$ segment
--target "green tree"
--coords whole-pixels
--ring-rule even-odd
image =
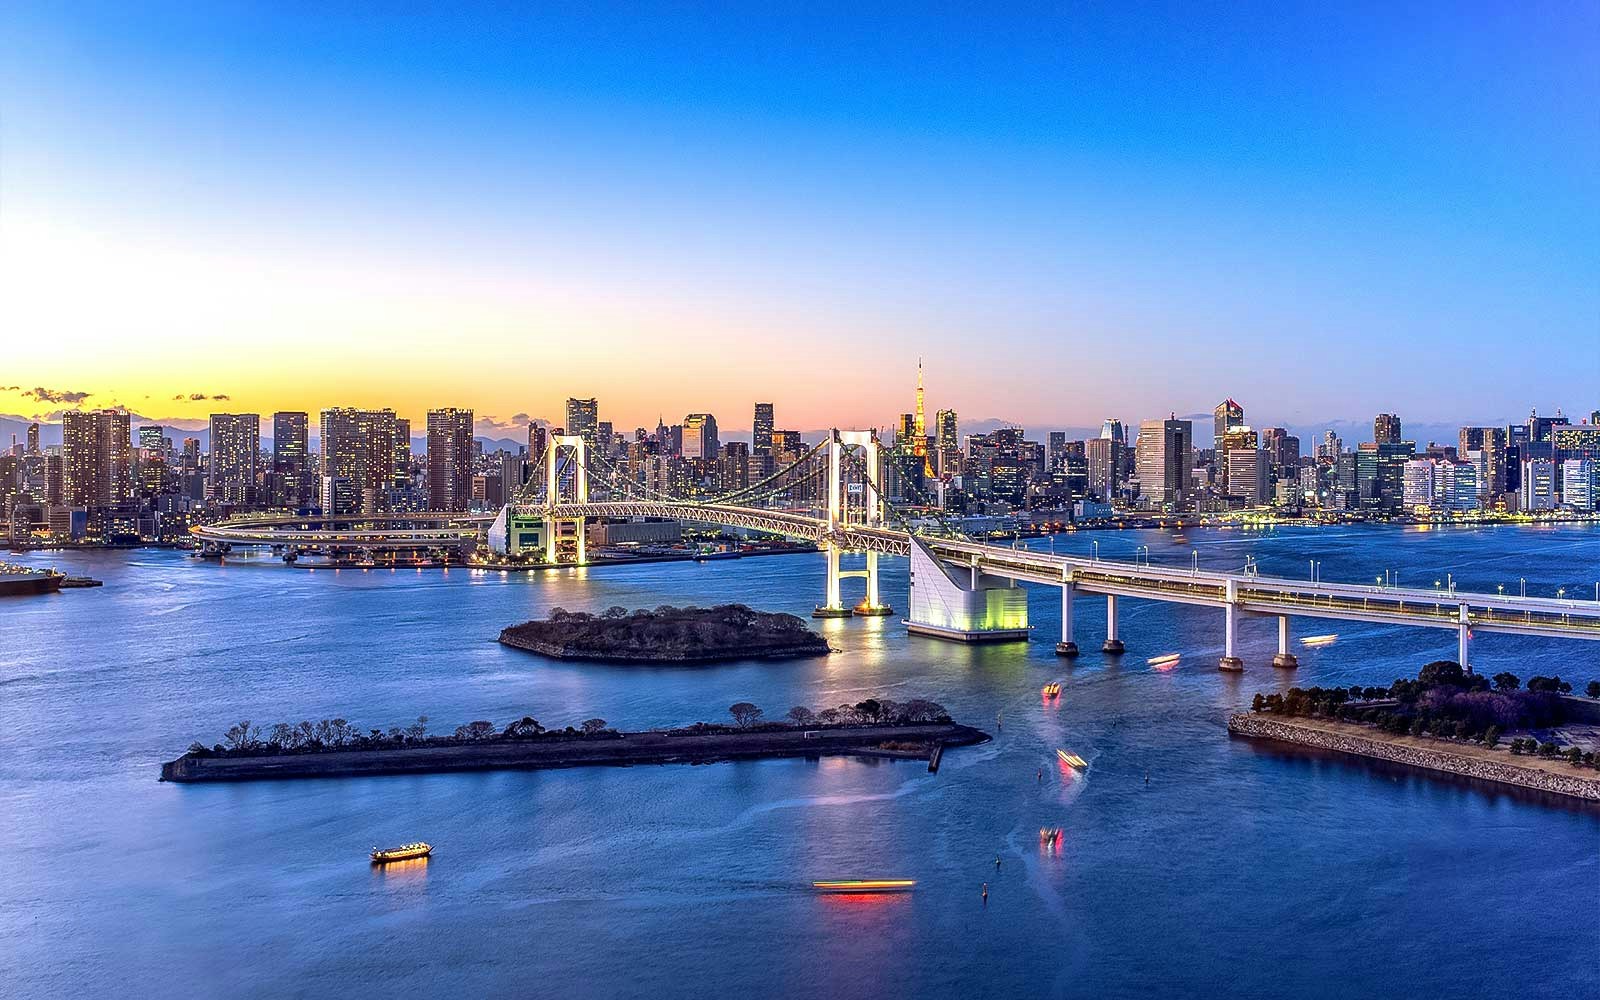
[[[1492,725],[1485,730],[1483,737],[1483,745],[1488,748],[1494,748],[1498,743],[1500,735],[1500,727]]]
[[[1497,691],[1509,691],[1518,689],[1520,686],[1520,678],[1516,675],[1509,672],[1501,672],[1494,675],[1493,680],[1494,686]]]
[[[1252,712],[1261,713],[1265,705],[1265,698],[1262,693],[1257,692],[1252,699],[1251,708]]]

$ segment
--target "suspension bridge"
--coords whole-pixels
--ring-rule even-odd
[[[1236,642],[1242,619],[1275,618],[1279,637],[1274,666],[1297,666],[1290,644],[1291,617],[1384,623],[1456,631],[1459,663],[1470,664],[1470,641],[1475,632],[1600,640],[1600,602],[1309,581],[1240,573],[1068,556],[966,538],[938,515],[937,504],[902,485],[914,505],[904,508],[885,502],[883,453],[874,431],[835,431],[783,468],[746,486],[698,496],[680,496],[642,470],[625,469],[590,451],[581,436],[553,435],[521,494],[496,515],[402,514],[334,518],[246,517],[192,529],[210,552],[241,545],[338,550],[429,549],[476,545],[483,538],[497,552],[517,551],[520,537],[533,537],[545,565],[587,564],[586,524],[598,519],[667,519],[739,528],[813,542],[826,554],[826,576],[816,617],[894,614],[880,590],[880,556],[910,559],[910,604],[904,622],[913,633],[966,642],[1028,639],[1027,592],[1022,585],[1056,587],[1061,591],[1061,630],[1055,651],[1065,657],[1077,656],[1077,604],[1085,595],[1104,599],[1104,653],[1124,652],[1117,619],[1122,599],[1151,600],[1213,608],[1224,615],[1223,670],[1243,669]],[[852,606],[843,599],[844,580],[863,578],[864,596]],[[840,558],[847,553],[864,553],[864,569],[844,570]]]

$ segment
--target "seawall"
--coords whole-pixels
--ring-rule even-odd
[[[927,760],[936,747],[973,745],[990,739],[987,734],[970,727],[950,723],[894,726],[858,726],[814,730],[790,729],[747,732],[693,734],[656,731],[623,734],[611,738],[510,740],[431,746],[244,756],[184,756],[161,765],[161,781],[208,782],[432,773],[502,769],[541,769],[607,765],[698,763],[781,757],[839,755],[872,756]],[[884,743],[924,745],[922,751],[880,747]]]
[[[1230,716],[1227,729],[1235,735],[1281,741],[1514,785],[1600,803],[1600,772],[1581,771],[1562,761],[1515,757],[1506,752],[1468,745],[1458,747],[1426,737],[1390,736],[1359,726],[1329,721],[1298,718],[1289,719],[1257,713],[1241,713]]]

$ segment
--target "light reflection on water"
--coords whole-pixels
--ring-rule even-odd
[[[191,995],[481,991],[702,997],[730,966],[749,969],[763,992],[793,996],[1282,995],[1594,995],[1597,972],[1570,961],[1575,941],[1518,915],[1532,898],[1551,912],[1588,913],[1600,867],[1596,813],[1499,789],[1230,740],[1221,722],[1256,691],[1314,684],[1383,683],[1454,647],[1451,633],[1341,622],[1337,645],[1299,648],[1299,671],[1272,670],[1277,630],[1270,620],[1240,626],[1246,675],[1220,675],[1221,614],[1125,599],[1120,608],[1127,656],[1102,656],[1103,600],[1080,598],[1076,661],[1053,656],[1060,602],[1054,589],[1032,595],[1034,643],[972,648],[907,637],[895,618],[814,621],[840,652],[812,660],[669,669],[547,663],[492,642],[501,627],[557,606],[587,610],[735,600],[807,616],[821,593],[822,559],[804,556],[537,574],[303,572],[275,565],[222,566],[146,551],[54,555],[37,559],[107,580],[105,588],[0,604],[0,836],[14,863],[0,893],[0,976],[26,996],[164,995],[179,981]],[[874,695],[933,698],[983,728],[1005,719],[992,744],[949,752],[937,776],[918,763],[844,758],[188,787],[156,784],[156,763],[238,721],[335,717],[382,729],[428,714],[436,731],[474,719],[536,718],[560,726],[596,715],[627,729],[725,717],[727,705],[749,699],[778,717],[791,706],[828,707]],[[1251,553],[1266,573],[1303,576],[1316,558],[1325,580],[1454,574],[1459,586],[1486,589],[1527,576],[1531,592],[1578,591],[1600,563],[1597,531],[1329,529],[1078,532],[1055,538],[1056,551],[1129,559],[1146,544],[1155,563],[1235,569]],[[1484,635],[1473,647],[1482,670],[1600,675],[1592,651],[1572,644]],[[877,901],[817,897],[806,886],[828,876],[917,878],[916,892]],[[440,858],[366,871],[369,846],[423,839],[438,845]],[[885,559],[887,600],[904,608],[905,563]],[[1462,941],[1497,941],[1465,962],[1449,960]],[[1052,764],[1058,747],[1084,757],[1088,771]],[[1266,956],[1294,954],[1292,989]],[[1038,830],[1060,828],[1056,851],[1040,852]],[[1182,658],[1167,671],[1145,661],[1174,651]],[[1296,638],[1333,629],[1295,619]],[[1052,678],[1064,682],[1059,701],[1038,694]]]

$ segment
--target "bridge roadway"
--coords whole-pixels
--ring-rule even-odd
[[[1109,597],[1108,610],[1114,619],[1116,598],[1129,597],[1222,608],[1230,615],[1327,618],[1451,629],[1600,640],[1600,602],[1319,582],[1081,558],[950,538],[918,536],[945,563],[976,569],[980,574]],[[473,542],[494,515],[425,512],[333,518],[280,516],[245,517],[191,529],[206,546],[263,545],[344,550],[370,548],[417,549]],[[704,502],[630,501],[563,503],[554,508],[563,517],[600,518],[660,517],[742,527],[835,546],[842,550],[909,556],[912,542],[907,532],[887,527],[829,523],[807,513]],[[526,507],[518,512],[543,515],[544,507]]]
[[[1078,593],[1149,599],[1228,609],[1241,615],[1314,617],[1454,629],[1574,638],[1600,639],[1600,603],[1585,601],[1330,583],[1082,558],[949,538],[918,536],[932,552],[947,563],[976,568],[982,574],[1035,584],[1071,588]],[[623,501],[559,505],[563,515],[585,517],[663,517],[707,522],[770,532],[820,543],[835,542],[841,549],[908,556],[912,542],[906,531],[849,524],[830,529],[825,521],[805,514],[719,504]]]

